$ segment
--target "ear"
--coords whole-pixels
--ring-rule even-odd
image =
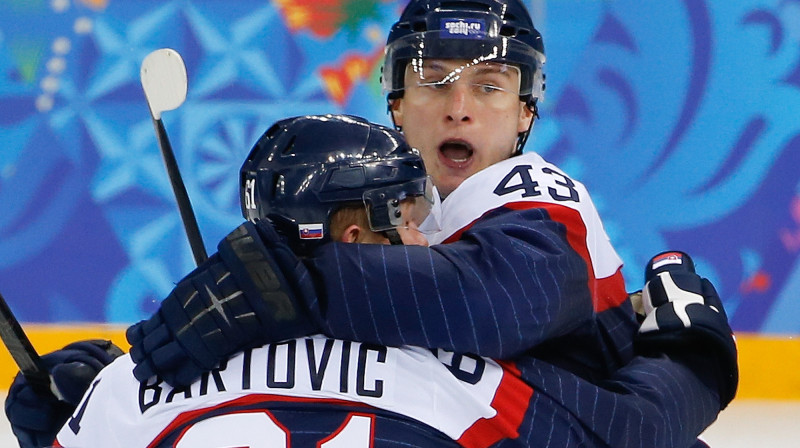
[[[362,231],[361,227],[356,224],[352,224],[345,229],[339,239],[340,242],[348,243],[352,243],[357,242],[360,235]]]
[[[520,111],[518,119],[518,127],[517,132],[520,133],[528,131],[531,128],[534,117],[534,111],[523,102],[520,102]]]
[[[403,103],[402,98],[396,98],[398,99],[393,99],[389,105],[389,109],[392,115],[394,125],[397,127],[403,127]]]

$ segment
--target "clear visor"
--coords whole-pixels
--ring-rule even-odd
[[[476,101],[489,106],[501,106],[518,102],[520,94],[520,68],[502,63],[484,62],[476,64],[466,63],[459,64],[454,61],[438,60],[431,60],[419,65],[411,64],[407,65],[404,80],[405,97],[410,101],[422,103],[429,103],[450,95],[459,90],[459,86],[463,86],[464,92],[468,94]]]
[[[428,177],[396,185],[366,191],[363,195],[363,200],[367,210],[371,231],[380,232],[392,229],[403,228],[417,230],[423,233],[434,233],[439,231],[438,220],[429,219],[435,206],[441,202],[437,201],[437,193],[429,176]],[[433,214],[438,217],[438,212]]]
[[[541,98],[543,85],[542,72],[545,57],[526,43],[513,38],[502,36],[492,36],[487,33],[478,32],[455,38],[451,34],[437,30],[410,34],[393,42],[386,47],[382,81],[384,93],[398,92],[414,86],[425,85],[430,86],[456,82],[460,79],[466,79],[467,74],[479,75],[481,69],[494,64],[502,71],[510,73],[510,67],[516,70],[516,85],[510,86],[497,85],[507,92],[520,96],[531,95],[536,98]],[[419,81],[409,86],[399,77],[408,75],[409,68]],[[451,68],[444,73],[432,70],[448,64]],[[496,86],[492,83],[481,83],[477,80],[476,85]]]

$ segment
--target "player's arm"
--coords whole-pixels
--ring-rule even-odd
[[[697,365],[685,362],[679,354],[674,357],[660,355],[651,357],[636,357],[627,365],[617,371],[610,380],[601,382],[596,389],[596,400],[590,399],[571,405],[582,420],[593,421],[596,427],[605,430],[597,432],[604,437],[609,446],[695,447],[697,437],[716,419],[720,409],[727,405],[720,397],[716,388],[710,388],[698,375]],[[599,411],[592,403],[602,403]]]
[[[580,401],[563,400],[581,420],[592,421],[595,427],[609,429],[598,433],[606,438],[607,446],[661,446],[665,447],[686,446],[706,446],[696,441],[697,436],[716,420],[720,410],[725,409],[734,398],[738,383],[738,371],[735,346],[731,335],[725,331],[727,323],[703,335],[699,333],[692,335],[672,333],[670,342],[664,340],[647,350],[649,355],[636,357],[628,364],[618,370],[608,379],[598,383],[595,399]],[[672,331],[663,329],[665,335]]]
[[[498,210],[478,221],[455,242],[430,247],[333,244],[323,246],[306,263],[325,311],[321,318],[325,333],[338,338],[366,341],[387,345],[413,345],[506,358],[519,354],[545,340],[565,335],[594,318],[586,261],[568,243],[564,227],[548,218],[546,211],[539,209],[524,210]]]
[[[720,410],[725,408],[735,396],[738,383],[737,349],[721,300],[710,282],[696,274],[690,256],[680,252],[667,252],[656,256],[648,263],[640,310],[644,322],[635,341],[639,356],[595,386],[582,387],[555,369],[549,370],[535,360],[527,360],[531,365],[527,369],[537,374],[535,383],[541,392],[562,398],[561,402],[580,420],[588,423],[608,446],[695,446],[695,438],[715,420]],[[526,369],[524,360],[519,363],[522,370]]]
[[[571,400],[570,391],[563,392],[557,388],[569,387],[567,382],[557,378],[541,386],[553,394],[566,397],[563,401],[582,421],[592,421],[595,428],[609,428],[599,433],[609,446],[705,446],[696,441],[696,437],[716,419],[719,412],[733,400],[738,384],[737,348],[721,301],[711,282],[695,273],[690,257],[683,252],[667,252],[653,257],[646,268],[646,281],[641,300],[642,325],[634,342],[640,355],[618,370],[607,380],[599,382],[594,392],[580,394],[595,396],[594,400]],[[637,431],[625,431],[633,427]]]
[[[392,345],[408,344],[501,357],[513,356],[545,339],[562,335],[590,320],[594,312],[588,285],[586,262],[567,243],[562,226],[546,219],[542,212],[534,209],[520,211],[504,210],[473,225],[458,242],[432,248],[347,244],[331,244],[307,260],[297,260],[268,223],[246,224],[220,242],[219,251],[180,282],[153,317],[128,329],[132,357],[137,364],[135,372],[140,381],[158,373],[170,384],[186,384],[202,372],[212,368],[223,357],[249,346],[320,332],[336,337]]]
[[[485,176],[470,178],[443,203],[442,222],[447,243],[428,247],[372,247],[332,244],[321,248],[306,262],[324,313],[320,318],[328,335],[390,345],[406,344],[471,353],[498,358],[508,358],[580,329],[595,330],[624,333],[624,343],[614,340],[608,354],[622,362],[630,360],[630,340],[636,328],[619,268],[621,263],[607,239],[588,192],[576,182],[535,160],[530,165],[510,160],[487,169]],[[625,356],[617,356],[624,346],[629,348]],[[485,187],[497,180],[496,188]],[[606,341],[601,337],[595,337],[599,344]]]

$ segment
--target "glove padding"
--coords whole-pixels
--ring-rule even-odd
[[[189,385],[203,373],[215,368],[219,362],[239,351],[271,342],[318,333],[318,326],[311,317],[312,303],[316,303],[314,290],[304,265],[287,247],[268,221],[260,221],[256,224],[249,222],[242,224],[219,243],[217,252],[181,281],[162,303],[159,310],[148,320],[137,323],[127,330],[127,339],[132,346],[130,352],[133,361],[137,364],[133,372],[137,380],[144,381],[155,375],[175,387]]]
[[[704,374],[710,369],[713,374],[708,382],[712,382],[718,390],[722,410],[734,398],[738,384],[738,371],[737,350],[734,337],[721,301],[714,287],[709,280],[701,277],[694,272],[694,264],[687,254],[680,252],[667,252],[655,256],[648,264],[646,271],[646,283],[641,295],[644,317],[635,342],[637,352],[642,354],[663,353],[677,356],[695,367],[701,366]]]
[[[91,383],[99,371],[124,352],[108,340],[88,340],[69,344],[62,349],[42,356],[43,364],[47,369],[56,388],[64,401],[58,399],[51,391],[41,391],[31,386],[21,373],[17,374],[10,388],[5,403],[5,411],[13,432],[22,448],[51,447],[58,432],[72,414]]]

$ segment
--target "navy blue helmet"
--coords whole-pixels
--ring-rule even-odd
[[[431,202],[432,187],[427,177],[423,161],[417,150],[411,148],[397,131],[354,116],[342,115],[320,115],[288,118],[274,124],[262,135],[251,151],[240,171],[240,189],[242,214],[247,220],[269,219],[278,231],[287,237],[290,246],[297,255],[307,255],[317,246],[330,240],[330,218],[335,211],[346,205],[363,203],[367,209],[370,226],[374,231],[385,231],[396,228],[400,221],[399,202],[409,197],[420,196]]]
[[[532,105],[543,95],[544,79],[542,68],[545,60],[542,36],[534,26],[532,19],[523,2],[519,0],[412,0],[392,27],[387,40],[382,82],[390,100],[403,96],[405,68],[410,63],[417,63],[423,59],[459,59],[464,60],[507,63],[520,68],[520,100]]]

